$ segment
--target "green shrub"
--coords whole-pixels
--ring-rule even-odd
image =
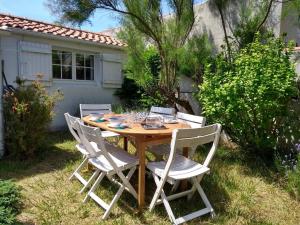
[[[131,78],[129,78],[125,76],[123,80],[123,83],[121,88],[116,90],[115,95],[119,97],[121,101],[123,106],[126,108],[134,108],[138,107],[139,103],[139,101],[141,98],[142,92],[144,92],[141,86],[138,86],[135,80]]]
[[[203,83],[200,87],[198,97],[203,107],[204,112],[210,121],[221,123],[232,139],[245,149],[250,150],[263,156],[268,156],[273,155],[275,148],[279,145],[278,141],[279,137],[286,136],[285,130],[281,128],[286,126],[285,122],[289,117],[289,106],[293,97],[297,94],[295,78],[296,76],[294,65],[290,62],[291,51],[286,49],[286,47],[280,39],[272,38],[262,41],[258,35],[253,43],[249,44],[246,48],[242,49],[234,55],[232,63],[227,62],[225,58],[222,54],[217,57],[215,65],[211,65],[207,66]],[[299,129],[295,129],[293,135],[299,135]]]
[[[44,142],[46,139],[46,132],[54,114],[54,107],[56,102],[62,95],[58,92],[49,96],[44,86],[39,81],[35,81],[26,86],[24,81],[17,79],[18,87],[14,93],[10,92],[5,94],[3,103],[4,107],[5,129],[5,139],[6,155],[12,157],[20,159],[26,159],[31,157],[42,147]]]
[[[128,58],[127,62],[125,66],[125,76],[123,84],[121,89],[117,90],[115,94],[120,98],[125,108],[135,109],[148,108],[154,105],[167,105],[167,98],[162,95],[159,89],[159,78],[161,66],[159,55],[157,51],[154,47],[148,47],[144,49],[139,51],[139,55],[129,52]]]
[[[19,212],[20,206],[20,201],[21,197],[20,190],[14,183],[8,180],[0,180],[0,225],[11,225],[16,224],[16,216]]]

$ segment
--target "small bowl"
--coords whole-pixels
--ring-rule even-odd
[[[103,118],[104,114],[102,113],[91,113],[90,115],[89,113],[90,119],[91,120],[95,121],[102,118]]]
[[[112,121],[108,124],[112,127],[118,127],[123,123],[120,121]]]

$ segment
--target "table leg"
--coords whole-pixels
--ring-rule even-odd
[[[139,160],[139,168],[138,187],[138,201],[139,209],[142,209],[145,205],[145,143],[141,140],[136,139],[136,147],[138,152]]]
[[[126,137],[124,137],[123,142],[124,150],[127,151],[128,151],[128,138]]]
[[[183,191],[187,190],[187,180],[183,180],[182,182],[181,180],[180,189]],[[184,157],[188,157],[189,152],[189,148],[188,147],[184,147],[183,150],[182,154]]]

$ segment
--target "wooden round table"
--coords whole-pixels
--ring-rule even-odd
[[[137,123],[132,124],[130,128],[120,129],[112,128],[107,125],[111,122],[106,121],[104,122],[95,122],[89,120],[90,116],[85,116],[82,120],[86,123],[90,125],[98,127],[104,130],[112,131],[121,135],[125,137],[124,140],[124,147],[127,151],[127,138],[129,137],[135,139],[136,149],[138,153],[139,161],[138,189],[138,204],[140,209],[145,206],[145,164],[146,160],[145,153],[146,147],[149,145],[156,145],[170,143],[173,129],[190,128],[188,124],[181,123],[181,122],[173,124],[165,124],[166,129],[162,129],[148,130],[144,129],[142,125]],[[120,114],[107,114],[103,117],[107,119],[113,116],[123,116]],[[183,154],[187,156],[188,153],[188,149],[183,149]]]

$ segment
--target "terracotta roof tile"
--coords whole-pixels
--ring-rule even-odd
[[[11,28],[30,31],[40,33],[59,36],[66,37],[73,39],[85,40],[90,42],[111,45],[118,46],[122,47],[126,45],[126,44],[110,36],[97,32],[97,33],[66,27],[47,23],[39,21],[31,20],[27,18],[24,18],[0,13],[0,27],[5,27]]]

